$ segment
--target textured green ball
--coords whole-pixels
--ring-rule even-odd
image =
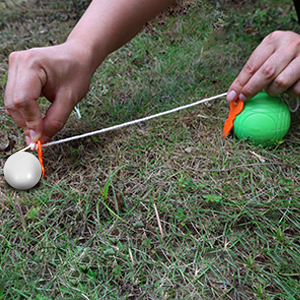
[[[244,103],[244,109],[236,118],[234,122],[234,132],[238,139],[242,139],[247,138],[250,143],[255,145],[270,146],[283,139],[290,127],[291,119],[289,108],[279,97],[272,97],[264,92],[260,92],[254,97]]]

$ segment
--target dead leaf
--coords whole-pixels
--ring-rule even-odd
[[[7,135],[8,142],[6,146],[4,148],[0,148],[1,153],[2,152],[5,152],[12,151],[16,142]]]
[[[253,30],[252,28],[247,28],[242,32],[248,34],[254,31]]]
[[[133,187],[130,186],[126,187],[126,188],[123,193],[125,195],[129,195],[132,189],[132,188]]]
[[[120,192],[118,192],[116,196],[117,202],[116,204],[115,202],[115,206],[117,207],[115,207],[116,211],[119,211],[122,207],[124,204],[122,197]]]

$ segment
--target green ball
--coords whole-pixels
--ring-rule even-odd
[[[256,145],[262,145],[263,147],[270,146],[283,139],[290,127],[291,119],[289,108],[279,97],[272,97],[264,92],[260,92],[254,97],[244,103],[244,110],[235,118],[233,130],[238,139],[248,138],[249,143]]]

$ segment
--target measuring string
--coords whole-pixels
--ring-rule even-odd
[[[86,137],[94,135],[111,131],[116,130],[121,128],[150,120],[156,118],[169,114],[195,106],[200,104],[206,102],[223,97],[227,95],[227,93],[224,93],[217,95],[194,102],[193,103],[182,106],[166,111],[162,112],[142,118],[134,120],[128,122],[94,131],[75,136],[43,144],[42,147],[46,147],[59,144]],[[20,152],[28,150],[31,146],[27,146],[27,147],[19,151]]]

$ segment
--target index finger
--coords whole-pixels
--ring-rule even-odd
[[[42,136],[43,128],[42,116],[37,101],[41,94],[42,87],[45,80],[45,72],[37,66],[31,65],[27,62],[26,55],[16,53],[16,54],[10,56],[10,71],[7,87],[5,104],[13,120],[24,129],[25,133],[30,133],[31,142],[35,142]]]
[[[241,101],[246,99],[241,99],[241,93],[243,88],[262,66],[270,56],[274,53],[275,49],[273,45],[269,43],[265,44],[263,41],[254,51],[245,65],[241,71],[238,76],[231,85],[228,91],[227,100],[230,101],[236,101],[239,97]]]

